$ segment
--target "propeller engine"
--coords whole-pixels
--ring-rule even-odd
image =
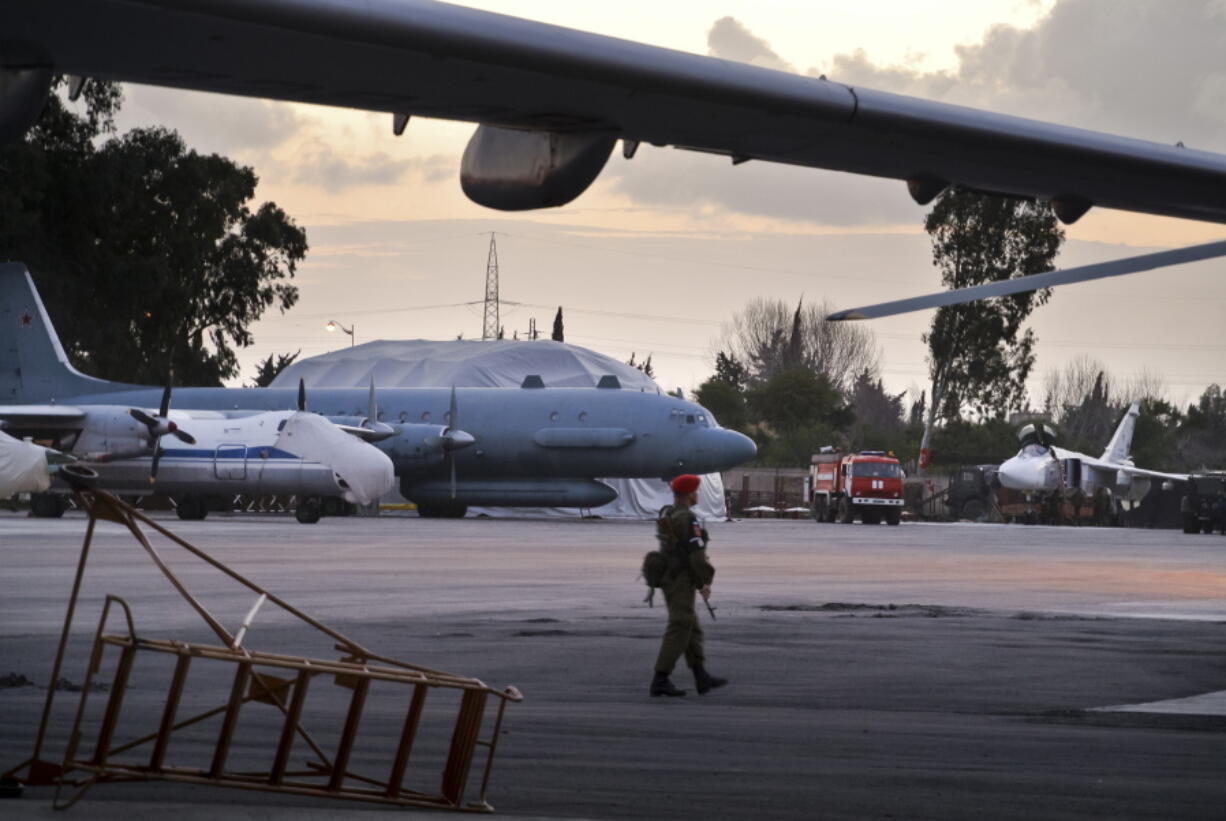
[[[455,452],[470,446],[475,442],[475,438],[470,434],[460,429],[458,421],[458,408],[456,390],[453,384],[451,391],[448,424],[438,434],[426,437],[425,442],[427,446],[441,450],[450,462],[450,474],[451,496],[453,500],[456,496],[456,487],[457,479],[456,475]]]
[[[176,423],[168,418],[172,390],[169,383],[164,390],[158,414],[153,416],[138,408],[131,408],[127,411],[134,419],[146,426],[153,455],[150,479],[151,484],[156,481],[162,451],[161,438],[171,434],[186,444],[195,445],[197,440],[189,433],[180,429]]]

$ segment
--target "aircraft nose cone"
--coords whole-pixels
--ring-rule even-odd
[[[702,462],[701,472],[716,472],[730,469],[750,460],[756,455],[756,446],[752,439],[735,431],[722,429],[708,432],[702,447],[702,457],[698,461]],[[697,469],[697,465],[690,466]]]
[[[1001,465],[997,476],[1002,486],[1013,490],[1030,491],[1041,491],[1053,489],[1055,483],[1047,468],[1052,461],[1044,457],[1034,457],[1030,458],[1014,457]]]

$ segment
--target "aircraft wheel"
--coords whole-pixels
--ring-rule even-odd
[[[346,503],[339,497],[324,497],[321,502],[321,515],[331,517],[348,515],[346,509]]]
[[[854,513],[850,501],[845,497],[839,500],[838,513],[838,519],[839,523],[850,524],[854,523]]]
[[[178,518],[185,521],[197,521],[204,520],[208,513],[208,505],[204,497],[187,496],[176,500],[176,505],[175,507]]]
[[[322,515],[321,505],[317,499],[307,499],[300,503],[295,512],[296,520],[303,524],[313,524],[318,522]]]
[[[30,507],[32,515],[37,518],[61,518],[67,508],[67,499],[59,494],[47,493],[33,493],[30,497]]]
[[[901,512],[898,510],[890,510],[885,515],[885,520],[888,526],[899,526],[901,519]]]

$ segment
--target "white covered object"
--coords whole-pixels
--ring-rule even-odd
[[[49,489],[51,480],[47,462],[45,449],[40,446],[21,441],[0,432],[0,498],[6,498],[17,493],[28,492],[43,492]]]
[[[321,416],[307,412],[296,412],[289,417],[278,435],[276,447],[302,457],[331,467],[350,488],[341,495],[349,502],[364,505],[379,500],[395,486],[394,465],[385,453],[356,437],[341,430]]]
[[[637,368],[589,349],[550,340],[522,341],[478,341],[380,340],[312,357],[290,365],[271,384],[275,387],[295,387],[301,377],[309,389],[334,387],[365,388],[373,378],[377,387],[519,387],[527,375],[540,375],[547,387],[594,388],[602,376],[615,375],[624,390],[659,392],[659,386]],[[616,490],[619,498],[590,512],[608,518],[652,518],[673,496],[665,483],[656,478],[599,480]],[[703,477],[698,513],[705,520],[725,517],[723,485],[718,473]],[[474,513],[501,516],[577,515],[575,508],[469,508]]]
[[[272,383],[272,387],[296,387],[300,377],[308,388],[327,387],[367,387],[373,375],[377,387],[519,387],[527,374],[541,375],[547,387],[594,387],[601,376],[616,375],[625,389],[657,391],[659,387],[638,369],[617,360],[584,348],[550,340],[522,341],[499,340],[481,341],[379,340],[313,357],[291,364]]]

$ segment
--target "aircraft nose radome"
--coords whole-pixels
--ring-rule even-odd
[[[1001,485],[1010,489],[1028,491],[1041,490],[1046,489],[1047,483],[1042,460],[1036,459],[1022,459],[1014,457],[1001,465],[998,475]]]
[[[738,432],[727,430],[713,432],[718,436],[715,446],[711,449],[717,463],[715,470],[726,470],[744,463],[752,459],[756,454],[756,446],[752,439]]]

